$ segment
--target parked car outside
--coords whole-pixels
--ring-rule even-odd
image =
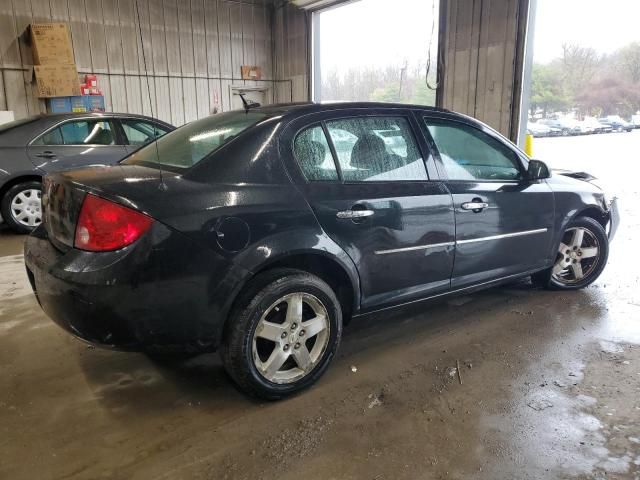
[[[535,122],[528,122],[527,126],[527,130],[535,137],[547,137],[560,136],[562,133],[560,129],[543,124]]]
[[[0,211],[3,219],[15,232],[28,233],[41,223],[41,178],[48,173],[90,165],[101,165],[114,164],[142,146],[176,128],[162,121],[141,115],[109,113],[76,113],[72,114],[54,114],[34,116],[0,125]]]
[[[631,122],[635,129],[636,128],[640,128],[640,114],[635,114],[637,115],[632,115],[631,120]]]
[[[613,131],[612,126],[604,124],[600,122],[594,117],[586,117],[582,122],[585,126],[589,127],[592,131],[592,133],[609,133]]]
[[[338,349],[343,327],[350,318],[431,298],[474,290],[532,275],[537,284],[551,289],[576,290],[591,284],[603,271],[618,222],[617,205],[583,175],[550,173],[544,162],[532,160],[505,138],[482,123],[462,115],[424,106],[372,103],[278,105],[224,113],[190,123],[143,148],[115,166],[82,169],[50,174],[44,179],[44,221],[25,242],[25,264],[34,291],[45,313],[70,333],[93,343],[126,350],[173,348],[202,351],[219,349],[230,378],[244,391],[268,399],[281,398],[311,385],[324,373]],[[334,147],[335,132],[344,144],[356,137],[350,149]],[[388,144],[382,137],[391,130],[397,138]]]
[[[602,118],[600,118],[599,121],[600,122],[611,127],[615,132],[631,132],[634,128],[632,124],[626,121],[617,115],[612,115]]]
[[[540,123],[560,130],[562,136],[579,135],[585,133],[576,120],[570,119],[562,118],[564,119],[543,119],[538,122]]]

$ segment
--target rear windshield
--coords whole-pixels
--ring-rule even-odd
[[[266,117],[266,113],[251,111],[233,111],[215,115],[195,121],[179,128],[144,147],[125,159],[122,163],[127,164],[159,165],[180,170],[192,167],[243,131],[256,124]]]
[[[0,133],[2,133],[9,130],[32,122],[42,117],[38,116],[32,116],[26,118],[5,123],[0,124]]]

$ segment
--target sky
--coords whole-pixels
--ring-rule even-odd
[[[333,67],[343,71],[352,66],[375,66],[400,65],[406,60],[413,65],[426,62],[435,1],[435,15],[437,19],[439,2],[435,0],[361,0],[339,7],[320,12],[321,36],[321,67],[324,72]],[[594,48],[601,53],[609,53],[633,41],[640,41],[640,0],[538,0],[534,41],[534,60],[543,64],[559,56],[562,43],[575,43]],[[435,52],[437,42],[437,20],[433,47]]]
[[[361,0],[340,7],[327,10],[320,13],[321,57],[321,67],[323,71],[333,66],[343,71],[352,66],[373,66],[402,65],[406,59],[410,64],[426,63],[433,16],[432,11],[434,7],[436,20],[433,44],[434,56],[437,48],[437,31],[438,0]]]
[[[587,47],[591,47],[600,53],[611,53],[617,49],[632,42],[640,42],[640,0],[538,0],[534,41],[534,62],[546,63],[561,55],[563,43],[574,43]]]

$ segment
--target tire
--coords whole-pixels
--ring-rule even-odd
[[[606,266],[609,250],[609,244],[607,234],[600,223],[589,217],[579,217],[570,223],[564,233],[557,250],[557,256],[553,267],[532,275],[532,281],[537,285],[554,290],[578,290],[586,287],[595,281],[600,275]],[[577,231],[582,231],[581,240],[575,236]],[[580,246],[577,245],[576,240],[580,241]]]
[[[41,222],[41,217],[42,209],[40,201],[41,189],[42,191],[41,182],[37,181],[27,181],[13,186],[6,192],[0,202],[0,209],[3,219],[14,232],[24,234],[29,233],[35,229]],[[23,205],[28,216],[22,220],[17,218],[14,207],[17,205]],[[27,203],[23,199],[27,200],[34,197],[32,195],[37,195],[36,201]],[[24,196],[19,197],[20,193]]]
[[[291,269],[274,269],[258,275],[248,284],[235,303],[225,329],[221,350],[222,361],[229,376],[242,391],[251,395],[268,400],[277,400],[305,389],[317,381],[327,369],[339,346],[342,330],[342,309],[335,294],[328,284],[316,276],[303,271]],[[303,329],[318,330],[322,324],[325,328],[311,335]],[[300,298],[302,307],[296,310]],[[321,321],[324,314],[326,321]],[[306,362],[306,369],[301,368]]]

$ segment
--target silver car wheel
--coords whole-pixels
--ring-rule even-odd
[[[41,193],[40,189],[27,189],[21,191],[12,198],[11,203],[11,212],[15,221],[25,226],[32,227],[40,225],[42,218]]]
[[[575,227],[567,229],[559,246],[555,263],[552,270],[552,278],[559,283],[566,285],[571,285],[581,282],[591,274],[596,268],[599,262],[600,254],[600,247],[597,237],[588,229],[581,227]]]
[[[310,294],[299,292],[285,295],[272,304],[265,312],[258,323],[253,335],[252,351],[254,364],[258,372],[268,381],[279,384],[288,384],[298,381],[310,373],[323,357],[330,339],[330,325],[327,309],[319,299]]]

